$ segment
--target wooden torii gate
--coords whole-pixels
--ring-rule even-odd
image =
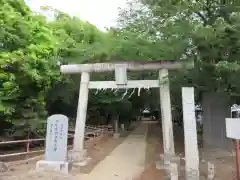
[[[172,118],[171,110],[170,93],[168,75],[168,70],[173,69],[188,68],[193,68],[194,64],[191,62],[178,61],[170,60],[165,60],[161,61],[138,61],[106,63],[84,64],[79,64],[61,65],[61,73],[76,74],[81,74],[81,80],[80,85],[78,105],[76,122],[74,138],[73,153],[73,160],[77,162],[82,161],[84,153],[84,134],[88,101],[88,97],[89,89],[104,89],[108,88],[113,89],[146,88],[159,88],[160,92],[160,99],[162,119],[163,138],[164,152],[165,155],[175,156],[173,133]],[[127,80],[127,71],[159,70],[159,80]],[[90,72],[109,72],[111,71],[115,71],[115,81],[90,81]]]

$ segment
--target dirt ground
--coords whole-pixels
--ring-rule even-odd
[[[211,150],[206,147],[204,148],[199,148],[199,159],[200,165],[199,163],[200,171],[200,180],[204,180],[207,179],[208,172],[208,168],[207,165],[208,161],[214,164],[215,168],[214,167],[215,175],[215,179],[213,180],[237,180],[236,177],[236,170],[235,159],[235,155],[232,153],[224,151],[220,149],[215,150]],[[182,128],[180,127],[175,127],[174,135],[175,139],[175,146],[176,154],[181,157],[181,164],[179,176],[179,180],[185,180],[185,171],[184,150],[184,132]]]
[[[92,141],[88,147],[88,155],[92,158],[89,162],[85,167],[77,168],[73,169],[68,177],[65,177],[56,173],[51,172],[47,173],[38,173],[34,172],[36,161],[42,158],[42,156],[34,160],[30,161],[26,164],[17,165],[16,162],[10,163],[9,172],[3,173],[0,174],[0,180],[35,180],[33,179],[42,180],[56,180],[69,179],[74,176],[80,173],[86,174],[90,173],[97,164],[101,161],[109,154],[120,144],[121,144],[126,137],[116,138],[105,136],[100,139],[95,141],[96,142]],[[147,146],[146,151],[145,170],[141,174],[136,180],[162,180],[165,173],[163,170],[156,169],[156,163],[160,158],[159,154],[163,153],[162,136],[162,131],[160,127],[155,124],[149,124],[147,136]],[[235,165],[234,154],[222,152],[221,150],[211,151],[204,149],[199,149],[200,153],[200,173],[201,177],[200,180],[205,180],[207,175],[207,161],[210,161],[215,164],[215,171],[216,176],[215,180],[236,180],[235,174]],[[184,141],[183,130],[179,127],[174,127],[175,143],[175,150],[177,155],[181,157],[181,167],[180,176],[179,180],[185,180],[184,159]]]
[[[206,180],[208,172],[207,167],[207,162],[209,161],[215,165],[215,180],[237,180],[236,175],[234,154],[226,152],[224,152],[221,150],[210,151],[199,147],[200,161],[200,180]],[[162,130],[160,126],[156,126],[156,124],[149,124],[147,136],[147,142],[146,161],[145,170],[137,180],[163,180],[166,172],[163,170],[158,170],[155,165],[157,160],[160,160],[159,154],[163,153],[162,134]],[[185,172],[184,149],[184,133],[182,127],[175,126],[174,131],[175,151],[177,156],[181,157],[180,166],[181,164],[179,175],[179,180],[185,180]]]
[[[74,176],[79,173],[90,173],[93,168],[110,153],[114,150],[113,149],[117,147],[126,137],[121,137],[116,139],[111,136],[104,136],[100,139],[96,139],[96,140],[91,142],[87,145],[87,149],[88,155],[91,158],[87,165],[83,167],[79,168],[74,168],[71,172],[70,170],[70,175],[66,176],[66,177],[53,172],[37,173],[34,171],[35,167],[37,161],[43,158],[43,156],[38,156],[32,160],[28,161],[28,163],[24,162],[26,161],[21,161],[8,163],[9,168],[8,172],[2,173],[0,175],[0,180],[29,180],[36,179],[40,180],[41,179],[48,180],[68,179],[72,176]]]
[[[236,177],[236,170],[235,155],[229,152],[225,152],[220,149],[216,150],[212,150],[212,151],[204,149],[200,149],[200,165],[201,175],[204,177],[208,176],[207,175],[207,162],[209,161],[215,165],[215,179],[218,180],[237,180]]]

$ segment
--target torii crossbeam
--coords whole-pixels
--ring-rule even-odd
[[[61,65],[61,73],[74,74],[81,74],[81,81],[80,86],[78,106],[75,131],[73,152],[76,152],[74,158],[75,161],[80,161],[82,158],[80,154],[83,154],[84,150],[84,134],[86,117],[88,100],[88,95],[89,89],[117,88],[160,88],[160,97],[161,106],[163,131],[164,153],[167,154],[175,155],[173,133],[172,121],[171,108],[170,95],[168,75],[168,69],[179,69],[183,68],[188,69],[193,68],[194,64],[192,62],[169,60],[162,60],[160,61],[134,61],[126,62],[128,61],[109,63],[83,64],[79,64]],[[159,80],[127,80],[127,71],[144,71],[147,70],[159,70]],[[115,81],[90,81],[90,72],[108,72],[110,71],[115,71]]]

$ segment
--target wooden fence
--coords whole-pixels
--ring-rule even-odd
[[[43,149],[39,150],[35,150],[31,151],[30,144],[34,142],[39,142],[44,141],[45,143],[45,138],[40,138],[42,139],[30,139],[24,140],[8,141],[0,142],[0,147],[6,145],[10,144],[14,144],[25,143],[26,145],[26,150],[25,152],[21,152],[5,154],[1,154],[0,157],[0,161],[3,161],[5,157],[6,158],[17,156],[27,155],[26,156],[25,160],[26,159],[28,158],[28,155],[36,153],[40,153],[46,151]],[[96,138],[100,138],[105,134],[109,134],[113,133],[113,127],[110,125],[92,126],[87,125],[85,131],[85,142],[91,141],[95,139]],[[73,138],[73,134],[68,134],[68,138],[71,139]],[[71,131],[74,132],[74,130]],[[71,146],[70,144],[69,146]]]

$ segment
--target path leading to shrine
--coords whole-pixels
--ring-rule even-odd
[[[147,144],[146,140],[148,128],[148,124],[142,122],[120,145],[113,150],[111,154],[110,154],[94,168],[90,174],[84,176],[85,180],[105,179],[118,180],[130,180],[138,178],[145,168],[145,161]],[[75,178],[78,179],[78,177]]]

